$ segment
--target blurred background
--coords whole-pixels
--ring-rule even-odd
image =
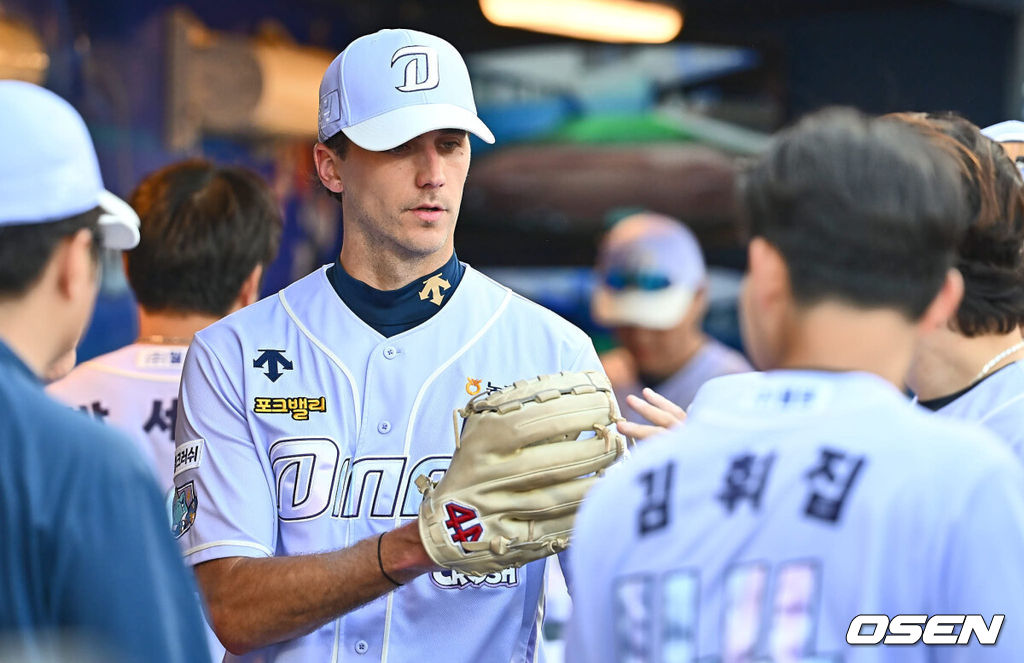
[[[909,109],[958,111],[980,125],[1022,116],[1022,0],[697,0],[654,2],[626,0],[386,0],[192,1],[132,0],[0,0],[0,77],[24,78],[45,85],[74,103],[90,124],[108,188],[125,197],[144,174],[189,155],[253,167],[271,181],[287,217],[281,255],[268,272],[263,289],[268,294],[336,257],[340,245],[339,206],[313,186],[311,159],[319,78],[329,61],[354,37],[385,27],[411,27],[444,36],[465,54],[473,79],[481,115],[499,139],[494,147],[474,140],[474,157],[457,234],[459,257],[590,331],[601,350],[612,338],[590,320],[591,267],[600,235],[610,223],[633,210],[648,209],[682,219],[696,232],[711,268],[709,333],[738,347],[734,299],[744,256],[730,195],[736,166],[764,147],[768,134],[810,110],[841,103],[876,113]],[[129,343],[137,334],[133,303],[116,256],[110,255],[93,323],[79,350],[80,361]],[[617,14],[611,32],[601,33],[601,4],[638,14]]]

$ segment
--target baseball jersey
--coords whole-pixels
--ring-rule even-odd
[[[140,343],[135,343],[78,365],[67,377],[49,385],[47,389],[52,396],[127,434],[146,460],[155,477],[164,500],[168,522],[171,518],[171,497],[175,494],[172,474],[174,463],[174,434],[179,384],[187,346]],[[205,630],[212,660],[221,661],[225,650],[208,624]]]
[[[951,399],[921,402],[921,405],[942,415],[979,423],[993,432],[1007,443],[1019,458],[1024,458],[1024,361],[1016,361],[1001,368]]]
[[[578,515],[571,555],[576,581],[567,648],[570,662],[648,661],[854,663],[873,662],[1020,661],[1024,643],[1024,471],[1001,442],[981,427],[937,417],[907,402],[897,389],[872,374],[805,371],[775,371],[727,376],[707,382],[692,404],[686,425],[641,444],[631,460],[592,489]],[[996,646],[848,646],[847,630],[857,614],[964,614],[981,613],[987,625],[997,613],[1006,615]]]
[[[186,560],[193,565],[215,558],[297,555],[344,548],[416,518],[421,497],[413,482],[420,474],[440,479],[454,452],[452,412],[473,396],[524,378],[564,370],[600,369],[590,338],[555,314],[517,295],[467,266],[459,286],[443,295],[452,297],[432,318],[409,330],[386,338],[357,317],[337,295],[322,268],[272,296],[219,321],[196,335],[186,358],[179,408],[175,470],[177,530]],[[479,577],[446,571],[425,575],[306,635],[228,660],[290,662],[354,660],[412,661],[435,655],[449,663],[481,663],[538,660],[544,561]]]
[[[688,407],[700,387],[710,379],[724,375],[751,371],[752,367],[742,354],[712,338],[708,338],[695,355],[675,373],[660,384],[652,386],[656,391],[684,409]],[[643,385],[634,380],[628,383],[613,385],[622,415],[628,420],[641,423],[645,421],[644,417],[631,408],[626,401],[626,396],[631,393],[640,397]]]

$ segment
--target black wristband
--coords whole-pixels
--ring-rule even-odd
[[[377,555],[380,571],[385,578],[397,587],[403,586],[403,583],[398,582],[395,580],[384,570],[381,552],[382,540],[385,533],[383,533],[378,537],[377,548]]]

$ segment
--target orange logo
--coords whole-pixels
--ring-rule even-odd
[[[467,383],[465,387],[467,394],[474,396],[480,393],[481,389],[481,385],[482,379],[467,378]]]

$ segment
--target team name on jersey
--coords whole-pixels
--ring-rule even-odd
[[[279,440],[270,447],[269,455],[276,486],[278,515],[281,521],[289,522],[311,520],[326,515],[341,519],[416,517],[422,497],[415,485],[415,478],[421,474],[438,481],[450,463],[452,455],[432,455],[414,460],[404,456],[379,456],[343,457],[339,446],[333,439],[324,437],[299,437]]]

